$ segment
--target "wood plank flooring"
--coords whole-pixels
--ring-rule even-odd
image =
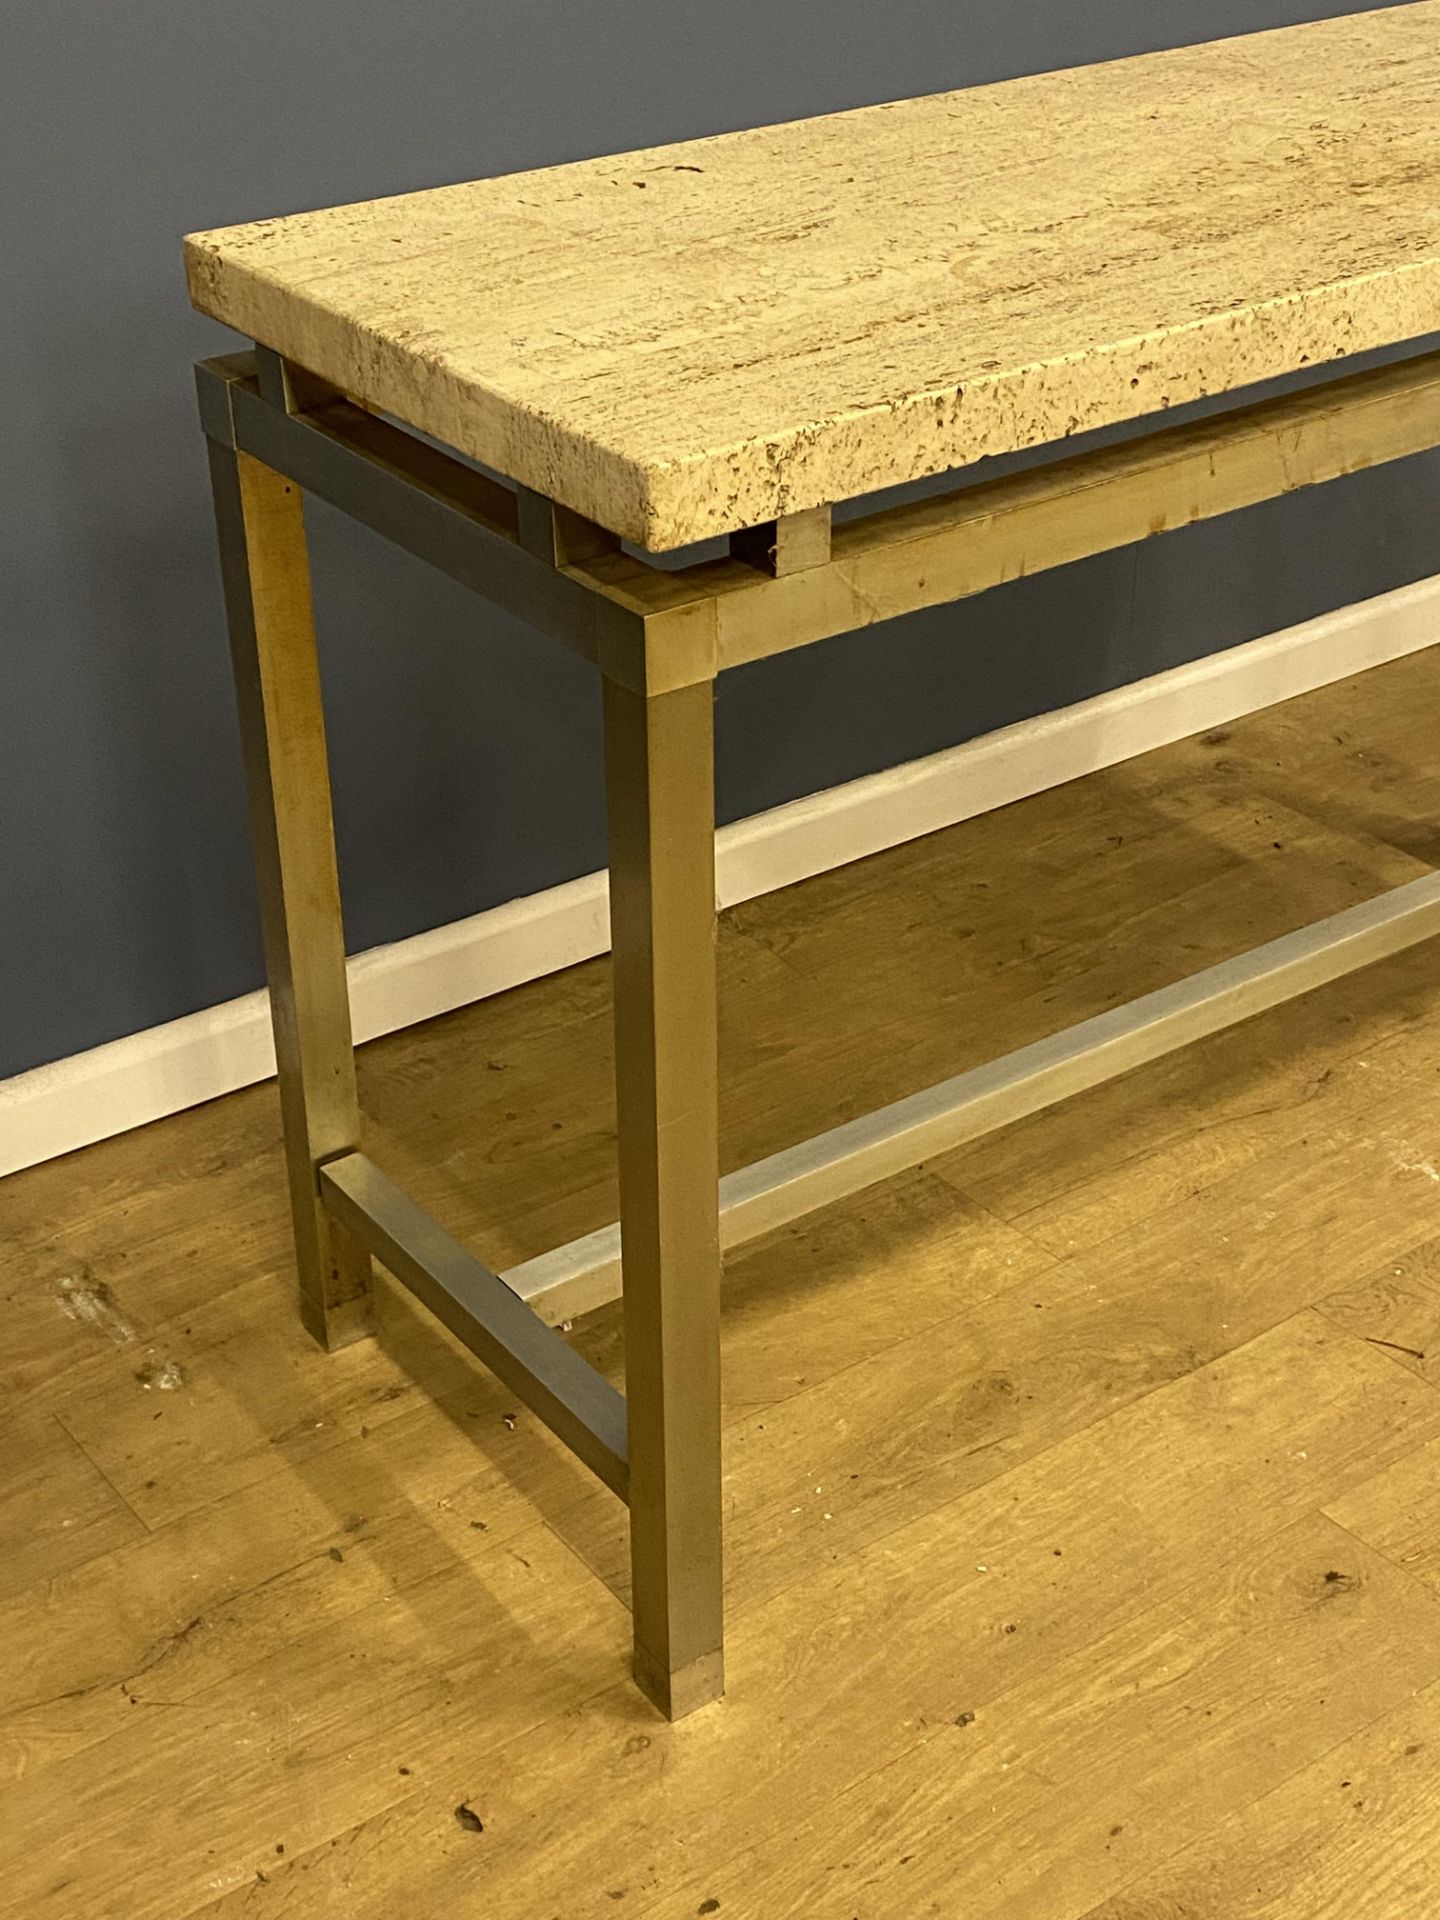
[[[1422,947],[771,1235],[728,1261],[725,1322],[730,1697],[671,1728],[629,1686],[624,1525],[617,1504],[404,1295],[386,1290],[381,1337],[327,1358],[293,1312],[274,1087],[252,1089],[0,1184],[0,1911],[33,1920],[687,1920],[1318,1920],[1429,1920],[1440,1894],[1440,953]],[[1425,871],[1440,857],[1433,723],[1440,659],[1421,655],[733,911],[722,928],[723,1150],[732,1166]],[[360,1056],[371,1153],[499,1266],[604,1223],[615,1210],[607,965],[598,961],[370,1046]],[[572,1338],[619,1380],[624,1342],[613,1308],[577,1325]]]

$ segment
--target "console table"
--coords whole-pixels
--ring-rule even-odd
[[[195,235],[186,242],[191,299],[256,345],[198,368],[245,749],[305,1325],[331,1347],[368,1331],[376,1258],[538,1413],[630,1508],[636,1677],[664,1713],[678,1717],[721,1693],[720,1250],[1439,931],[1440,877],[1424,878],[724,1177],[717,1167],[712,694],[721,671],[1440,443],[1440,353],[1412,356],[1179,424],[1153,421],[1168,408],[1440,330],[1440,0],[1386,11]],[[621,1220],[501,1276],[444,1231],[362,1152],[302,508],[309,491],[585,656],[604,677]],[[1148,429],[1117,443],[837,518],[841,503],[1143,415]],[[622,1276],[627,1350],[623,1397],[554,1330],[554,1321],[617,1293]],[[722,537],[720,552],[661,567],[650,555]]]

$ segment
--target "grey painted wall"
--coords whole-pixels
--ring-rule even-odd
[[[10,1074],[248,990],[261,978],[238,760],[189,362],[234,340],[186,308],[177,243],[183,231],[1342,13],[1311,0],[896,0],[728,0],[511,0],[245,0],[131,0],[123,7],[58,1],[7,10],[0,36],[0,298],[3,303],[4,594],[0,654],[0,1075]],[[727,819],[895,762],[1435,571],[1437,466],[1415,461],[781,660],[727,677],[720,695],[720,803]],[[351,947],[397,938],[591,869],[604,858],[596,689],[587,668],[320,510],[312,523]]]

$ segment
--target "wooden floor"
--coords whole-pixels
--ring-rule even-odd
[[[1440,952],[1425,946],[772,1236],[729,1262],[726,1304],[730,1698],[672,1728],[628,1685],[624,1534],[619,1506],[441,1332],[389,1295],[380,1340],[326,1358],[292,1315],[274,1088],[257,1088],[4,1182],[0,1368],[0,1910],[30,1920],[455,1920],[721,1919],[726,1920],[1429,1920],[1440,1900]],[[734,911],[722,936],[725,1161],[738,1163],[1440,864],[1439,658],[1420,656]],[[367,1048],[361,1066],[374,1155],[501,1266],[614,1217],[607,969],[599,961]],[[620,1326],[609,1309],[574,1337],[619,1375]]]

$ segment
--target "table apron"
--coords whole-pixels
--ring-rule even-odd
[[[648,695],[713,678],[721,671],[930,607],[950,604],[1005,583],[1440,445],[1440,352],[1433,351],[1042,464],[847,520],[780,574],[755,560],[774,546],[736,536],[729,557],[665,569],[620,546],[566,560],[559,548],[548,558],[523,539],[517,496],[500,482],[340,397],[307,411],[290,412],[260,391],[251,355],[203,363],[197,370],[206,433],[265,463],[340,510],[593,662],[610,678]]]

